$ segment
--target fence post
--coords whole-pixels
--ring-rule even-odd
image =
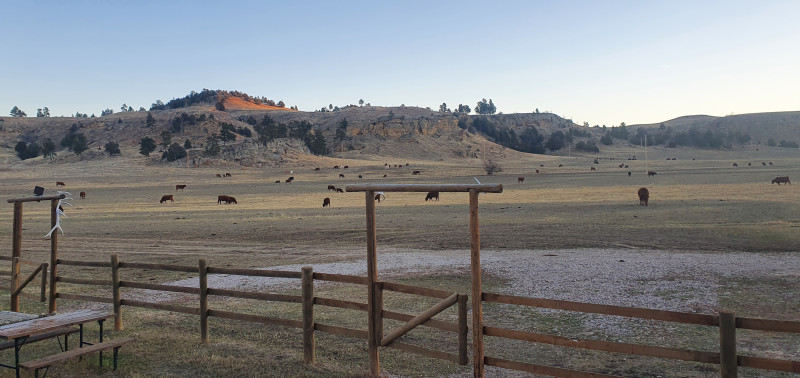
[[[368,314],[368,355],[370,371],[370,376],[375,377],[380,376],[380,339],[383,336],[378,327],[381,324],[377,321],[382,318],[381,308],[376,300],[381,297],[376,292],[378,288],[377,264],[375,202],[373,191],[366,191],[366,223],[367,245],[367,270],[368,284],[367,288]]]
[[[14,257],[12,263],[12,269],[11,292],[11,311],[19,312],[19,293],[15,294],[20,283],[19,281],[20,275],[20,257]]]
[[[208,297],[207,280],[207,262],[204,258],[199,260],[199,277],[200,299],[200,318],[201,340],[203,344],[208,344],[209,340],[208,331],[208,302],[207,295]]]
[[[726,378],[736,378],[738,374],[736,343],[736,326],[735,317],[733,312],[719,312],[719,319],[720,341],[720,369],[721,377]]]
[[[302,267],[302,303],[303,325],[304,362],[308,364],[315,362],[315,349],[313,299],[313,267]]]
[[[45,302],[47,299],[47,284],[48,264],[46,263],[42,263],[41,266],[41,289],[40,302]]]
[[[375,288],[373,293],[374,295],[374,301],[376,310],[374,316],[375,329],[376,345],[381,346],[384,334],[383,323],[383,318],[382,314],[384,306],[383,305],[383,282],[379,281],[374,283]]]
[[[470,201],[470,220],[471,268],[471,278],[472,282],[471,289],[472,298],[473,342],[473,376],[477,378],[481,378],[485,377],[484,355],[483,330],[482,293],[481,262],[480,259],[480,238],[478,208],[478,193],[476,189],[469,189]]]
[[[56,289],[57,283],[57,270],[58,248],[58,230],[54,230],[51,234],[50,238],[51,250],[51,259],[50,263],[51,267],[51,271],[50,290],[51,294],[49,304],[49,313],[54,314],[57,310],[57,293]],[[56,226],[58,215],[58,199],[51,199],[51,228]]]
[[[467,340],[468,332],[467,309],[468,295],[458,295],[458,324],[459,328],[458,337],[459,361],[459,365],[468,365],[468,360]]]
[[[19,283],[19,269],[15,259],[19,258],[21,255],[22,225],[22,202],[14,202],[13,215],[12,253],[11,285],[10,289],[13,293]],[[10,305],[11,311],[19,311],[19,296],[15,296],[11,295]]]
[[[123,328],[121,309],[120,281],[119,266],[119,260],[117,254],[111,254],[112,285],[113,306],[115,317],[114,322],[115,330],[119,331],[124,329]]]

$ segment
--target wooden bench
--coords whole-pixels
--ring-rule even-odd
[[[67,336],[71,334],[79,332],[79,328],[67,328],[36,335],[27,338],[24,343],[25,344],[36,342],[50,338],[65,336],[65,348],[67,343]],[[7,341],[0,343],[0,351],[8,349],[14,348],[14,341]]]
[[[39,369],[46,368],[56,363],[64,361],[73,358],[100,351],[112,349],[114,350],[113,358],[114,370],[117,370],[117,359],[118,349],[124,345],[136,341],[132,338],[123,338],[90,345],[41,358],[37,360],[27,361],[19,364],[20,369],[29,370],[34,370],[36,378],[38,378]],[[99,364],[102,366],[102,359]]]

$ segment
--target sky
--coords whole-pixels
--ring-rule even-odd
[[[288,1],[38,1],[4,0],[0,17],[0,116],[8,116],[14,105],[34,117],[38,108],[48,107],[52,116],[70,116],[77,112],[99,115],[104,108],[119,110],[122,104],[148,109],[156,100],[168,101],[205,88],[243,91],[253,96],[263,96],[306,111],[364,101],[377,106],[417,106],[438,109],[443,102],[451,109],[463,103],[473,108],[482,98],[492,99],[500,113],[552,112],[580,124],[607,125],[655,123],[686,115],[704,114],[716,116],[761,112],[800,110],[800,1],[553,1]]]

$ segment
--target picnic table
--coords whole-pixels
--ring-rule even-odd
[[[10,311],[0,311],[0,326],[19,322],[38,318],[40,316],[36,315],[23,313]]]
[[[79,325],[80,340],[79,347],[94,344],[84,341],[83,327],[84,323],[97,321],[99,325],[99,342],[103,343],[103,322],[115,315],[104,311],[88,310],[81,310],[76,312],[62,313],[50,316],[25,320],[5,325],[0,327],[0,338],[13,341],[15,353],[15,360],[14,365],[0,364],[0,366],[16,370],[16,377],[20,377],[20,349],[26,343],[56,337],[74,332],[74,327]],[[64,351],[68,349],[65,338],[65,346]],[[102,365],[102,351],[100,351],[100,357]],[[24,317],[22,314],[17,317]]]

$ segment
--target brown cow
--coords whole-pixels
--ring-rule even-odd
[[[436,201],[439,201],[439,192],[437,191],[431,191],[433,192],[428,192],[425,198],[425,201],[431,200],[432,202],[435,198]]]
[[[288,178],[285,181],[285,182],[290,183],[294,181],[294,177],[292,176]]]
[[[318,167],[316,167],[314,171],[320,171],[320,168]]]
[[[539,174],[540,173],[538,169],[536,169],[535,172],[537,174]]]
[[[647,188],[641,187],[638,191],[638,196],[640,200],[640,205],[643,206],[648,206],[649,194],[649,192]]]
[[[86,192],[82,191],[79,193],[80,199],[85,199],[86,195]]]
[[[590,170],[592,171],[596,171],[596,168],[592,166]]]
[[[523,177],[518,177],[518,183],[523,183],[525,178]]]
[[[344,193],[343,189],[339,188],[337,188],[336,191],[338,193]]]
[[[221,178],[223,176],[220,174],[216,174],[217,179],[218,178]]]
[[[228,200],[230,197],[226,195],[219,195],[218,198],[218,204],[222,204],[220,203],[224,202],[228,203]]]
[[[188,186],[184,184],[179,184],[175,186],[176,190],[176,191],[180,189],[181,190],[183,190]]]
[[[345,177],[344,174],[339,174],[339,178],[344,178]]]
[[[330,198],[326,197],[323,201],[323,208],[326,207],[330,207],[331,203]]]
[[[385,174],[384,173],[383,178],[387,178],[387,175]]]
[[[788,176],[781,176],[774,179],[773,179],[771,183],[777,183],[779,186],[782,182],[783,183],[791,185],[791,183]]]
[[[375,199],[379,204],[383,198],[384,201],[385,199],[385,195],[381,192],[380,192],[375,195]]]
[[[225,173],[225,177],[232,177],[230,173]]]
[[[160,203],[164,203],[168,201],[174,203],[174,199],[173,195],[163,195],[160,201]]]
[[[337,169],[341,168],[337,165],[336,165],[332,168]]]
[[[56,184],[57,188],[59,186],[65,186],[65,183],[60,181],[57,181]]]
[[[350,166],[347,165],[343,166],[343,169],[348,169],[349,167]]]
[[[414,172],[413,170],[412,175],[420,175],[421,173],[421,171],[417,170],[415,171]]]
[[[333,185],[328,185],[327,188],[328,191],[336,191],[336,187]]]
[[[228,196],[228,198],[226,200],[226,204],[238,204],[237,200],[233,197],[232,196]]]
[[[657,172],[653,171],[649,171],[647,173],[649,178],[651,176],[657,175]]]

